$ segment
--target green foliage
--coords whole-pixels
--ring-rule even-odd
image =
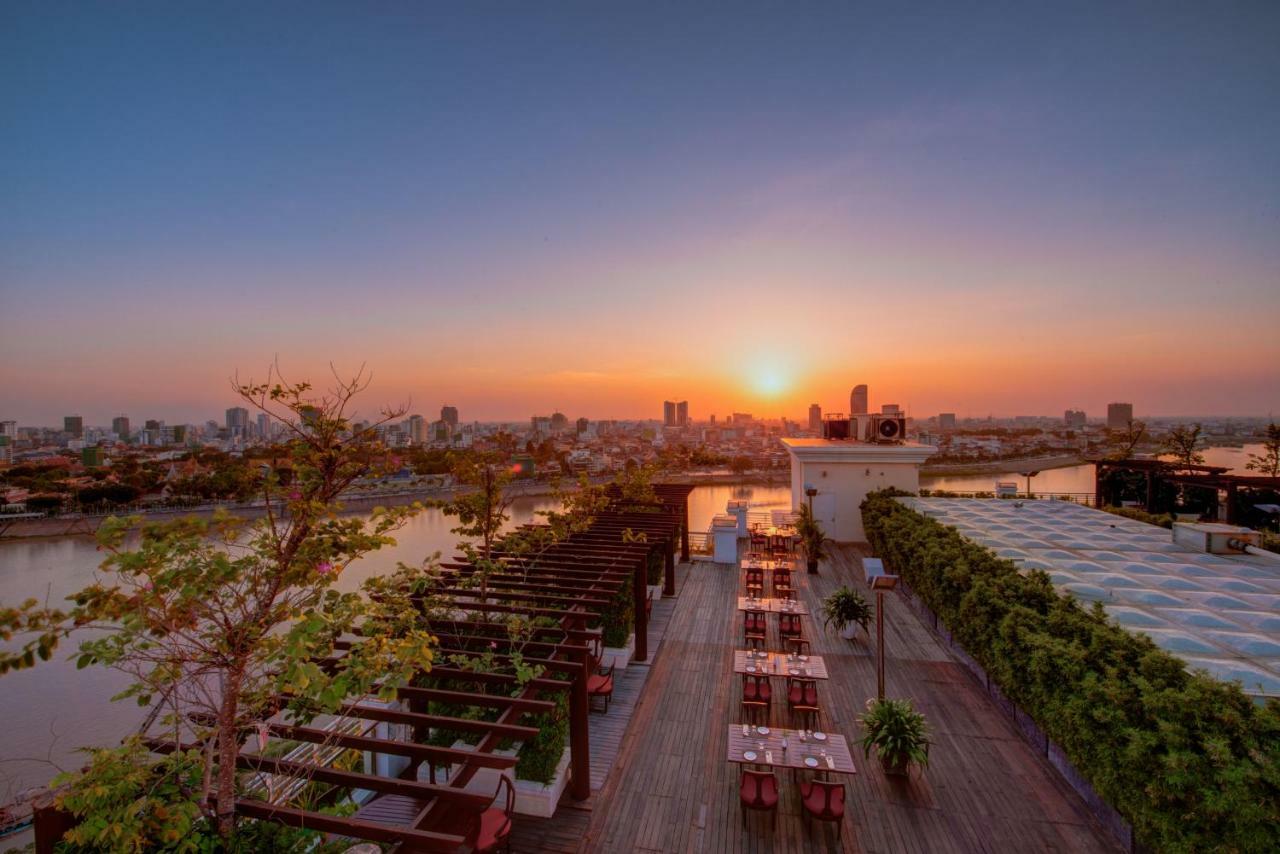
[[[654,585],[662,584],[664,580],[665,560],[663,554],[659,551],[655,549],[650,551],[647,556],[647,584]]]
[[[1147,438],[1147,427],[1145,423],[1139,420],[1129,420],[1124,429],[1114,429],[1108,428],[1107,433],[1106,445],[1108,449],[1107,458],[1113,460],[1127,460],[1132,458],[1136,450]]]
[[[519,749],[516,770],[517,778],[549,784],[552,780],[567,743],[569,728],[569,701],[567,692],[559,691],[552,696],[541,699],[553,699],[556,707],[551,711],[535,715],[527,714],[523,716],[522,725],[535,727],[540,731],[533,739],[523,742]]]
[[[884,762],[891,766],[915,764],[927,767],[930,742],[928,729],[924,716],[914,710],[908,699],[880,699],[872,698],[867,701],[867,712],[858,719],[864,730],[862,742],[865,756],[869,756],[873,746]]]
[[[808,561],[813,562],[820,561],[827,557],[826,547],[830,541],[807,503],[802,503],[799,508],[796,530],[800,543]]]
[[[453,499],[445,508],[446,513],[458,517],[459,523],[451,532],[475,541],[478,555],[486,560],[491,557],[494,543],[509,517],[508,511],[513,499],[508,490],[514,475],[510,467],[503,464],[497,454],[475,454],[455,458],[454,473],[459,482],[472,488]]]
[[[822,607],[824,618],[824,626],[829,628],[834,625],[838,629],[843,629],[848,623],[857,623],[865,632],[874,610],[859,592],[843,585],[823,600]]]
[[[1172,456],[1177,464],[1185,468],[1204,463],[1205,458],[1199,451],[1201,444],[1202,426],[1198,423],[1189,427],[1185,425],[1177,425],[1172,428],[1162,442],[1161,446],[1164,452]]]
[[[1172,513],[1166,514],[1153,514],[1136,508],[1107,506],[1100,509],[1116,515],[1165,528],[1170,530],[1176,519]]]
[[[1249,453],[1246,465],[1247,470],[1258,472],[1260,476],[1275,477],[1280,477],[1280,424],[1272,422],[1268,425],[1262,445],[1264,453],[1260,454]]]
[[[142,526],[137,539],[126,536],[141,520],[110,517],[99,529],[99,544],[107,554],[99,581],[70,597],[67,610],[47,608],[33,601],[0,610],[0,639],[25,636],[23,645],[0,652],[0,672],[48,658],[61,640],[80,627],[99,628],[99,635],[80,643],[77,665],[102,664],[125,672],[133,682],[114,699],[128,698],[152,710],[162,723],[208,749],[192,756],[203,770],[196,797],[183,788],[180,800],[168,789],[157,790],[177,808],[194,799],[228,845],[235,837],[234,802],[239,784],[234,762],[244,730],[277,711],[281,694],[289,697],[286,712],[299,723],[336,709],[344,700],[369,696],[394,697],[398,687],[432,664],[433,645],[412,594],[422,591],[431,567],[406,568],[367,580],[361,593],[336,591],[333,583],[349,563],[395,541],[390,534],[422,507],[375,508],[370,518],[340,515],[339,495],[358,479],[387,469],[391,462],[371,430],[354,431],[344,413],[363,383],[359,377],[315,399],[308,384],[245,385],[241,396],[268,412],[273,406],[289,435],[290,486],[284,491],[274,470],[261,479],[266,514],[255,522],[219,514],[210,519],[185,518]],[[131,784],[156,766],[134,751],[103,755],[102,775],[123,774],[130,763],[135,766],[120,785]],[[85,801],[85,818],[93,827],[100,817],[92,801]],[[348,647],[338,641],[353,636],[362,638]]]
[[[601,615],[598,625],[602,631],[602,641],[604,646],[619,648],[625,646],[633,625],[634,607],[633,585],[625,582],[609,601]]]
[[[67,787],[58,795],[57,804],[81,820],[65,837],[65,841],[72,851],[144,851],[191,852],[207,850],[207,830],[198,801],[203,767],[199,752],[178,752],[154,762],[146,748],[134,739],[120,747],[90,751],[91,759],[84,772],[60,775],[52,785]]]
[[[1086,612],[1072,598],[1058,594],[1043,571],[1020,575],[1016,566],[937,522],[913,511],[883,493],[874,493],[861,505],[868,539],[890,570],[900,574],[1007,696],[1032,717],[1104,799],[1129,819],[1141,844],[1160,851],[1255,851],[1280,849],[1280,710],[1274,702],[1259,707],[1236,686],[1187,670],[1183,662],[1109,620],[1099,605]]]

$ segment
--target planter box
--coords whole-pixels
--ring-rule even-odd
[[[1015,722],[1021,734],[1036,750],[1038,754],[1043,756],[1047,755],[1049,742],[1047,736],[1034,720],[1019,707],[1015,706],[1014,715]]]
[[[534,781],[515,779],[515,809],[518,814],[546,818],[552,817],[569,780],[570,750],[567,745],[555,770],[555,775],[549,784],[544,784]]]
[[[648,593],[652,594],[653,600],[656,602],[663,598],[663,592],[664,584],[658,584],[656,585],[647,585]]]
[[[515,810],[517,814],[546,818],[552,817],[569,780],[570,751],[567,745],[556,768],[555,776],[549,784],[513,778],[515,795]],[[490,796],[496,791],[500,776],[504,774],[510,777],[512,772],[489,768],[479,768],[463,790],[473,793]],[[454,749],[465,750],[475,750],[474,746],[457,740],[453,745]],[[516,756],[516,750],[495,750],[493,755]],[[457,766],[451,766],[448,773],[452,776]]]
[[[635,636],[632,632],[628,637],[626,646],[621,648],[613,647],[604,647],[601,656],[601,664],[606,667],[612,662],[615,666],[615,673],[619,673],[626,669],[634,654],[635,644]]]

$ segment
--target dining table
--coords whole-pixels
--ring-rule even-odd
[[[775,598],[752,598],[739,596],[737,609],[741,611],[761,611],[770,613],[791,614],[805,616],[809,614],[808,608],[805,603],[792,600]]]
[[[727,747],[727,760],[734,763],[784,769],[811,770],[822,773],[857,774],[848,741],[843,735],[816,731],[763,727],[746,724],[730,724],[728,728]]]
[[[759,569],[771,572],[780,570],[787,571],[795,571],[797,567],[797,562],[792,560],[784,559],[752,558],[744,558],[741,562],[741,569]]]
[[[824,680],[829,679],[828,669],[823,658],[819,656],[749,650],[734,650],[734,674],[760,674],[773,677],[792,677]]]

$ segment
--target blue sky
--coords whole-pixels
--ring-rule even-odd
[[[742,408],[798,416],[812,399],[834,408],[854,381],[868,381],[924,411],[1047,412],[1132,398],[1142,413],[1266,412],[1280,407],[1280,7],[1275,4],[1002,4],[978,14],[947,3],[904,11],[891,5],[493,4],[8,4],[0,12],[0,287],[0,377],[13,418],[48,423],[66,411],[197,420],[222,410],[231,373],[258,373],[276,355],[300,372],[369,361],[387,398],[458,402],[476,417],[518,417],[555,407],[599,417],[651,414],[663,397],[696,398],[695,413]],[[789,379],[763,396],[755,379],[775,366]]]

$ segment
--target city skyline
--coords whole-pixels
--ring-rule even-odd
[[[259,376],[277,354],[292,377],[323,380],[329,365],[373,367],[378,402],[449,400],[474,419],[519,421],[547,407],[604,418],[647,418],[675,387],[700,418],[737,409],[801,418],[810,402],[841,412],[852,380],[915,414],[1028,414],[1133,400],[1141,413],[1263,415],[1280,409],[1280,242],[1276,242],[1280,8],[1258,4],[1216,13],[1194,4],[1163,4],[1159,15],[1098,4],[1098,15],[1058,9],[893,11],[842,9],[785,16],[735,6],[507,10],[501,18],[470,10],[398,9],[375,15],[318,7],[302,20],[283,8],[82,7],[71,16],[44,4],[12,4],[0,33],[0,95],[8,106],[0,224],[0,376],[11,418],[53,424],[69,411],[99,422],[121,413],[199,420],[226,407],[229,376]]]

